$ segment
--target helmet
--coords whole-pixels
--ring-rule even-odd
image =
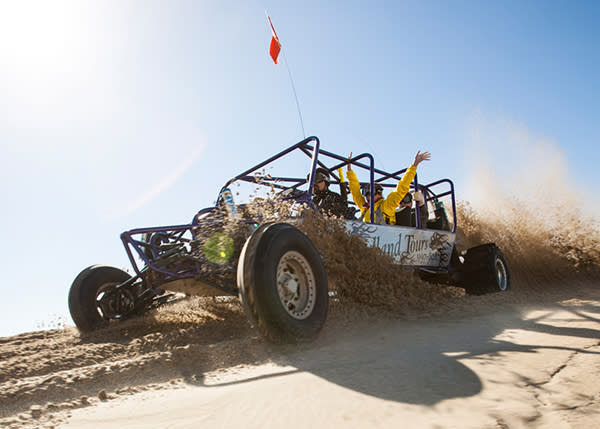
[[[367,198],[370,194],[370,185],[371,184],[367,183],[361,186],[362,194]],[[383,193],[383,189],[382,185],[378,183],[374,183],[374,188],[375,194],[381,194]]]
[[[330,184],[329,172],[327,169],[319,167],[316,170],[314,183],[317,183],[321,181],[325,181],[328,184]]]

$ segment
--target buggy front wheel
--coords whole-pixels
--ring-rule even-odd
[[[327,278],[320,256],[309,239],[295,227],[284,223],[271,223],[260,226],[247,241],[241,253],[238,268],[238,283],[241,300],[250,319],[267,338],[274,342],[296,342],[314,339],[323,326],[327,317],[328,297]]]

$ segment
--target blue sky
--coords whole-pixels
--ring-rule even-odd
[[[213,203],[222,184],[237,173],[303,138],[285,63],[274,66],[268,55],[270,32],[265,19],[266,8],[279,35],[295,84],[307,134],[319,136],[325,149],[341,153],[371,152],[385,170],[407,167],[417,149],[431,150],[434,159],[419,169],[423,181],[447,176],[456,182],[459,199],[469,199],[479,152],[485,153],[497,169],[498,179],[519,177],[520,169],[558,165],[563,186],[588,190],[592,207],[598,207],[600,88],[600,6],[598,2],[523,1],[314,1],[292,2],[258,1],[32,1],[0,2],[0,198],[2,202],[3,245],[0,250],[3,271],[0,336],[33,330],[60,318],[71,324],[66,304],[69,285],[80,270],[95,263],[129,267],[118,234],[134,227],[188,223],[196,211]],[[551,174],[539,182],[554,187]],[[561,160],[550,164],[544,157]]]

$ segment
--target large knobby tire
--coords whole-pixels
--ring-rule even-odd
[[[511,277],[507,262],[503,254],[499,248],[493,244],[485,244],[474,248],[468,249],[464,257],[463,272],[463,286],[468,294],[479,295],[495,292],[505,292],[509,290],[511,286]]]
[[[250,320],[268,340],[278,343],[294,343],[314,339],[323,327],[327,316],[328,304],[328,288],[326,274],[319,254],[309,239],[295,227],[284,223],[268,223],[259,227],[246,242],[241,253],[238,266],[238,283],[240,298]]]
[[[95,265],[87,268],[78,275],[71,286],[69,293],[68,301],[70,314],[78,329],[82,332],[89,332],[107,325],[109,320],[120,314],[118,312],[133,309],[134,297],[130,291],[123,291],[119,296],[119,310],[112,302],[105,303],[108,307],[103,310],[100,305],[99,301],[107,291],[114,289],[116,285],[124,282],[131,277],[127,272],[114,267],[102,265]]]

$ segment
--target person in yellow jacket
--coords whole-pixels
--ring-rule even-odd
[[[404,175],[397,185],[396,189],[389,194],[385,199],[383,196],[383,187],[379,184],[374,184],[374,195],[373,199],[375,216],[373,221],[378,224],[396,224],[395,211],[399,204],[410,189],[410,184],[413,180],[416,174],[417,166],[423,161],[431,159],[431,154],[427,152],[422,153],[418,151],[412,164],[406,171]],[[371,222],[369,195],[368,190],[364,198],[361,193],[360,184],[352,168],[350,163],[347,164],[347,174],[350,191],[354,201],[361,211],[361,219],[365,222]],[[352,153],[350,153],[349,160],[352,156]]]

